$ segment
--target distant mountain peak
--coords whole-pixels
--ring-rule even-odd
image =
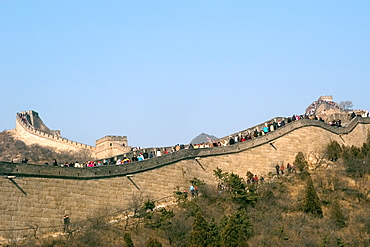
[[[204,133],[202,133],[196,137],[193,139],[192,139],[191,143],[193,144],[197,144],[205,142],[209,142],[214,140],[218,140],[220,138],[215,137],[215,136]]]

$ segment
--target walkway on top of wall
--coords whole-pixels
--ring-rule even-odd
[[[317,120],[302,119],[285,125],[272,132],[262,136],[232,145],[227,146],[193,149],[185,149],[168,154],[141,161],[119,165],[112,165],[82,168],[66,167],[59,167],[27,164],[9,163],[4,162],[0,163],[0,175],[6,176],[27,177],[49,178],[72,179],[78,179],[82,180],[91,179],[100,179],[104,178],[125,176],[142,172],[154,169],[181,161],[185,160],[200,159],[204,157],[214,156],[237,153],[269,143],[291,132],[299,129],[312,126],[321,128],[337,135],[342,135],[350,133],[358,124],[370,124],[370,118],[366,118],[356,117],[345,127],[338,127],[332,126]]]

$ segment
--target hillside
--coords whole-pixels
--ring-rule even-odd
[[[305,175],[301,173],[290,173],[278,176],[272,174],[264,183],[252,184],[244,184],[242,179],[237,176],[218,171],[220,184],[234,186],[234,190],[230,191],[225,188],[217,190],[195,179],[193,183],[199,187],[200,196],[192,197],[181,191],[174,191],[178,202],[177,206],[170,206],[152,209],[156,203],[137,198],[133,198],[132,204],[136,212],[134,217],[113,221],[118,223],[108,223],[109,218],[103,218],[110,213],[102,211],[94,213],[96,217],[84,223],[83,231],[73,232],[71,236],[49,237],[36,239],[31,237],[16,246],[147,246],[280,246],[370,246],[370,224],[369,211],[370,201],[361,190],[364,186],[369,188],[369,174],[357,180],[346,172],[341,161],[333,164],[337,165],[335,169],[328,169],[320,168]],[[307,210],[308,183],[313,180],[314,190],[318,197],[322,215],[318,215]],[[78,229],[78,223],[72,225],[72,229]],[[245,185],[249,192],[243,192]],[[129,245],[130,239],[134,245]]]

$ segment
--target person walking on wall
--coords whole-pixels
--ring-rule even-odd
[[[64,232],[67,233],[69,232],[70,220],[69,216],[67,213],[64,217],[63,221],[64,223]]]
[[[279,175],[280,167],[277,163],[277,165],[275,167],[277,174],[278,175]]]
[[[284,172],[285,168],[283,164],[281,164],[280,169],[281,174],[284,175]]]
[[[193,185],[190,186],[190,191],[193,198],[195,195],[195,189]]]

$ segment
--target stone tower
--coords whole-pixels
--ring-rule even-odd
[[[114,156],[120,154],[125,153],[130,151],[130,147],[128,145],[127,136],[106,136],[102,138],[97,140],[95,145],[96,149],[96,157],[103,158],[113,157]]]

